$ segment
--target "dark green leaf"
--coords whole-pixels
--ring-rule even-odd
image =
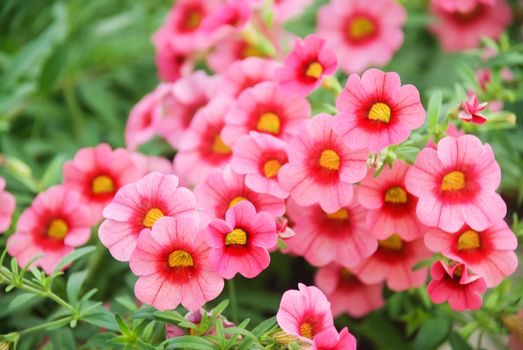
[[[450,319],[443,317],[436,317],[438,318],[431,319],[427,321],[421,326],[419,331],[414,341],[413,346],[413,350],[432,350],[437,348],[440,344],[444,342],[448,335],[450,331]]]

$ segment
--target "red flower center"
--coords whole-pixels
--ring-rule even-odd
[[[198,9],[190,9],[184,18],[181,28],[182,31],[189,32],[196,30],[200,25],[202,21],[203,17],[203,13]]]
[[[349,218],[349,213],[347,209],[346,208],[342,208],[340,209],[334,213],[328,214],[327,212],[326,216],[328,219],[335,220],[348,220]]]
[[[363,15],[359,15],[354,17],[349,20],[347,28],[347,35],[350,41],[357,42],[361,42],[369,39],[376,35],[377,29],[375,23],[372,19],[368,17]]]

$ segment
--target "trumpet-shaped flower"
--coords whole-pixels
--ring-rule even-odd
[[[419,198],[417,206],[417,215],[421,222],[428,226],[437,227],[449,232],[457,232],[465,223],[476,230],[482,230],[502,219],[506,213],[506,206],[502,198],[495,191],[500,184],[501,174],[499,166],[496,161],[491,147],[487,144],[483,145],[479,139],[472,135],[465,135],[457,138],[447,137],[439,141],[437,149],[425,148],[418,154],[415,165],[409,170],[406,179],[406,189]]]
[[[81,194],[74,190],[61,186],[54,186],[37,195],[30,207],[23,212],[18,221],[15,233],[9,239],[7,244],[9,254],[15,258],[22,268],[40,253],[44,255],[33,264],[42,268],[47,274],[51,274],[62,258],[73,251],[75,247],[85,244],[90,239],[92,222],[90,209],[82,201]]]
[[[358,199],[362,206],[366,207],[369,211],[367,218],[367,225],[371,233],[378,239],[385,239],[394,233],[398,233],[400,237],[406,240],[412,240],[419,237],[425,233],[425,226],[420,223],[416,215],[416,210],[417,198],[408,192],[405,185],[405,177],[410,167],[407,163],[397,159],[392,168],[386,167],[377,178],[370,172],[362,182],[358,188]]]
[[[430,272],[432,279],[427,287],[427,291],[432,301],[437,304],[447,301],[452,309],[459,312],[469,309],[474,310],[480,308],[482,303],[481,295],[486,291],[487,287],[484,279],[477,275],[469,275],[466,264],[459,263],[452,266],[446,265],[440,261],[436,261],[431,267]]]
[[[318,203],[326,212],[333,213],[351,202],[353,195],[352,185],[365,177],[367,170],[367,162],[368,151],[364,149],[352,149],[348,147],[329,125],[332,117],[328,115],[318,115],[303,125],[298,134],[289,144],[289,162],[281,168],[278,174],[278,179],[283,188],[290,192],[291,197],[300,205],[307,206]]]
[[[355,337],[348,331],[347,326],[339,333],[334,329],[329,329],[321,333],[314,337],[312,350],[356,350],[356,345],[357,345]]]
[[[153,172],[137,182],[126,185],[117,192],[112,202],[104,208],[103,214],[106,219],[99,228],[99,237],[101,241],[109,250],[114,258],[121,261],[128,261],[136,246],[137,239],[142,230],[150,230],[158,219],[165,216],[170,217],[188,216],[197,219],[195,197],[189,189],[178,187],[178,178],[173,175],[165,175]]]
[[[376,69],[368,69],[361,77],[355,74],[351,75],[348,80],[346,86],[337,99],[337,107],[340,115],[334,118],[332,122],[333,129],[340,135],[348,146],[355,149],[367,147],[373,152],[378,152],[387,146],[401,143],[408,138],[412,130],[421,127],[425,120],[425,111],[420,101],[420,95],[415,86],[409,84],[402,86],[399,75],[393,72],[385,73]]]
[[[300,290],[289,290],[284,293],[281,300],[279,309],[276,316],[279,325],[285,332],[312,340],[314,337],[323,332],[334,328],[333,319],[330,308],[330,304],[324,294],[317,288],[313,286],[306,286],[300,283],[298,286]]]
[[[484,278],[488,287],[493,287],[497,285],[506,277],[513,273],[516,269],[518,265],[518,260],[514,251],[517,246],[517,240],[514,234],[503,220],[500,220],[484,230],[475,230],[465,224],[460,230],[455,233],[450,234],[437,229],[432,229],[428,231],[425,237],[426,246],[434,252],[440,252],[445,256],[456,261],[466,264],[470,270]]]
[[[136,247],[130,258],[130,267],[133,273],[139,277],[134,288],[136,297],[142,302],[149,304],[160,310],[173,310],[181,304],[190,311],[197,311],[204,303],[217,297],[223,289],[224,285],[223,279],[215,273],[209,260],[210,249],[203,240],[203,235],[199,234],[197,221],[189,217],[164,217],[159,219],[151,229],[142,231],[138,239]]]
[[[231,279],[238,273],[248,278],[254,278],[269,266],[270,260],[268,249],[275,247],[277,240],[275,217],[266,212],[257,213],[253,204],[247,201],[242,201],[226,211],[226,220],[216,219],[210,222],[206,230],[205,236],[208,245],[213,248],[209,258],[219,275],[227,279]]]

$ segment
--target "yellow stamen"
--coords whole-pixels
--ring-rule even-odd
[[[245,245],[247,242],[247,236],[246,232],[241,229],[236,228],[232,231],[226,235],[225,242],[225,246],[232,245]]]
[[[282,165],[279,161],[274,159],[275,160],[270,160],[265,163],[264,166],[263,171],[264,169],[264,174],[267,178],[271,178],[276,176],[278,173]]]
[[[192,255],[187,252],[183,250],[176,250],[171,253],[170,254],[168,258],[168,263],[170,267],[193,267],[194,265]]]
[[[467,250],[476,249],[480,247],[481,246],[481,242],[479,234],[476,231],[470,230],[467,231],[461,234],[458,240],[458,250]]]
[[[252,45],[249,45],[245,47],[242,52],[242,58],[255,57],[267,57],[267,54],[257,47]]]
[[[224,143],[220,135],[216,135],[213,141],[212,150],[213,153],[218,154],[226,155],[231,153],[232,152],[230,147]]]
[[[52,238],[59,240],[61,240],[64,238],[68,231],[68,226],[64,220],[58,219],[53,219],[50,224],[47,231],[47,235]]]
[[[92,183],[92,192],[95,194],[106,194],[114,192],[115,188],[114,187],[114,183],[111,177],[104,175],[100,175],[95,178]]]
[[[145,217],[142,222],[145,227],[151,228],[158,219],[164,216],[164,214],[160,209],[156,208],[151,208],[147,213]]]
[[[342,208],[340,209],[334,213],[328,214],[326,215],[328,219],[339,220],[346,220],[349,218],[349,214],[347,209],[346,208]]]
[[[193,30],[199,27],[203,18],[202,14],[198,11],[191,11],[187,17],[185,23],[185,28],[191,30]]]
[[[362,40],[367,38],[371,36],[375,33],[375,27],[372,21],[365,17],[358,17],[350,21],[348,29],[348,33],[350,38],[354,40]]]
[[[459,171],[452,171],[443,177],[441,188],[444,191],[457,191],[463,189],[465,186],[465,177],[463,173]]]
[[[320,166],[326,169],[331,170],[339,170],[340,166],[340,158],[338,154],[333,150],[329,149],[322,151],[319,162]]]
[[[387,104],[379,102],[380,103],[377,103],[373,104],[368,114],[368,119],[378,121],[385,123],[389,123],[391,118],[391,109]]]
[[[307,322],[305,322],[301,324],[300,328],[300,332],[301,336],[302,336],[309,339],[313,339],[313,328],[311,324]]]
[[[323,72],[323,67],[321,64],[317,62],[312,62],[308,67],[305,74],[308,77],[316,79],[320,78]]]
[[[380,240],[379,242],[379,246],[386,249],[391,250],[399,251],[403,249],[404,244],[402,239],[396,234],[394,234],[385,240]]]
[[[276,135],[279,134],[281,126],[281,122],[279,117],[278,115],[274,113],[269,112],[267,113],[263,113],[259,119],[256,127],[258,131],[274,134]]]
[[[229,204],[229,209],[235,206],[239,203],[244,200],[247,200],[247,198],[240,196],[238,196],[231,200],[231,202]]]
[[[402,188],[398,186],[388,189],[385,195],[385,202],[390,203],[398,204],[402,204],[407,203],[407,195],[406,191]]]

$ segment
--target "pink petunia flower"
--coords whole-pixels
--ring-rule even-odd
[[[481,113],[487,108],[488,104],[487,102],[479,103],[478,99],[476,94],[472,94],[472,96],[467,100],[463,101],[461,106],[461,110],[458,117],[463,121],[480,125],[486,122],[487,118]]]
[[[360,72],[370,65],[382,66],[389,62],[394,54],[402,45],[404,38],[402,28],[406,21],[407,15],[405,9],[393,0],[375,0],[370,2],[363,0],[333,0],[328,4],[322,7],[318,13],[318,25],[317,32],[319,36],[325,38],[331,47],[335,50],[342,68],[348,73]]]
[[[425,120],[425,111],[420,101],[420,95],[415,86],[409,84],[402,86],[399,75],[393,72],[385,73],[376,69],[369,69],[360,77],[354,73],[350,76],[344,89],[338,97],[336,104],[340,115],[335,117],[332,121],[333,128],[343,139],[349,147],[356,148],[368,147],[373,152],[378,152],[387,146],[401,143],[408,138],[412,130],[421,127]]]
[[[161,114],[156,124],[157,128],[157,133],[165,139],[176,149],[180,146],[180,142],[184,133],[189,127],[193,119],[200,110],[207,105],[213,96],[217,80],[213,77],[209,77],[204,71],[197,71],[188,76],[182,78],[172,84],[163,99],[163,104]]]
[[[291,221],[295,223],[293,229],[296,235],[286,240],[287,247],[292,253],[304,256],[309,263],[315,266],[324,266],[333,261],[347,267],[353,267],[375,252],[378,245],[376,239],[368,234],[366,223],[367,210],[360,206],[355,200],[333,213],[329,214],[316,205],[301,208],[292,201],[288,201],[288,213]]]
[[[228,67],[223,74],[218,93],[231,96],[235,98],[239,96],[243,91],[265,81],[274,81],[276,77],[276,70],[280,67],[280,63],[271,59],[265,59],[257,57],[252,57],[239,61],[235,62]]]
[[[207,48],[212,44],[211,37],[206,32],[202,30],[202,24],[207,17],[222,3],[218,0],[181,0],[176,2],[167,16],[162,28],[167,31],[170,39],[170,43],[174,51],[184,53],[189,53]]]
[[[346,326],[339,334],[335,329],[329,329],[315,336],[313,342],[312,350],[356,350],[357,343],[355,338],[348,330]]]
[[[370,210],[367,216],[367,225],[371,233],[378,239],[385,239],[396,232],[402,239],[410,241],[423,235],[425,231],[426,227],[420,223],[416,215],[417,198],[407,191],[405,184],[405,177],[410,167],[407,163],[397,159],[392,167],[385,167],[378,177],[374,177],[373,172],[369,172],[358,188],[358,199],[362,206]]]
[[[294,17],[298,16],[308,7],[315,1],[313,0],[275,0],[273,3],[275,15],[275,20],[279,23],[284,22]]]
[[[324,294],[317,288],[313,286],[306,286],[300,283],[298,286],[299,290],[289,290],[284,293],[281,300],[279,309],[276,316],[279,326],[287,333],[297,335],[311,340],[320,333],[334,328],[333,319],[330,308],[330,304]]]
[[[0,209],[0,233],[4,232],[10,227],[13,213],[16,207],[16,202],[14,196],[10,193],[5,190],[5,185],[6,183],[4,178],[0,177],[0,204],[1,202]]]
[[[73,251],[75,247],[85,244],[90,239],[92,222],[90,209],[82,203],[80,193],[62,186],[54,186],[37,195],[30,207],[23,212],[18,221],[16,231],[9,239],[7,244],[9,254],[15,257],[20,267],[26,266],[30,260],[38,255],[44,255],[33,264],[42,268],[47,274],[51,274],[62,258]]]
[[[514,251],[517,247],[517,240],[514,234],[503,220],[500,220],[495,223],[484,230],[475,230],[466,225],[455,233],[450,234],[434,228],[428,231],[425,237],[426,246],[431,250],[435,252],[440,252],[450,259],[466,264],[472,271],[485,279],[488,287],[493,287],[497,285],[506,277],[513,273],[516,269],[518,265],[518,260]]]
[[[214,272],[209,261],[210,248],[204,242],[203,235],[199,234],[197,222],[191,218],[182,216],[177,218],[165,217],[159,219],[151,229],[142,231],[138,239],[136,247],[130,258],[130,267],[133,273],[139,277],[134,288],[136,297],[142,302],[149,304],[160,310],[168,310],[175,309],[180,303],[190,311],[198,310],[204,303],[217,297],[223,289],[224,285],[223,279]]]
[[[431,7],[431,11],[437,18],[437,22],[431,25],[430,29],[438,38],[443,49],[450,52],[472,49],[479,46],[482,37],[488,37],[493,39],[497,39],[511,22],[512,18],[512,12],[505,0],[495,0],[492,5],[484,2],[480,3],[468,11],[463,11],[449,12],[444,8],[433,2]]]
[[[77,190],[81,193],[84,201],[88,204],[91,209],[94,221],[101,219],[103,209],[113,198],[115,193],[123,186],[129,183],[139,180],[143,175],[144,171],[141,167],[137,167],[133,161],[131,153],[126,150],[122,149],[111,150],[110,146],[106,144],[101,144],[93,148],[82,148],[76,154],[73,160],[67,161],[64,165],[64,186]]]
[[[303,125],[296,136],[289,145],[289,162],[282,167],[278,174],[278,179],[283,188],[290,192],[291,196],[299,205],[306,206],[318,203],[326,212],[333,213],[351,202],[353,195],[352,185],[365,177],[367,170],[367,163],[368,151],[364,149],[349,149],[342,140],[328,124],[333,117],[323,114],[315,117]]]
[[[243,201],[226,211],[226,220],[216,219],[210,222],[205,232],[206,242],[213,249],[210,255],[210,261],[219,275],[227,279],[231,279],[238,273],[247,278],[254,278],[269,266],[270,258],[268,251],[277,244],[276,224],[273,216],[266,212],[257,213],[253,204],[247,201]]]
[[[406,175],[406,189],[419,198],[416,212],[419,220],[427,226],[438,227],[449,232],[456,232],[466,223],[474,229],[483,230],[492,224],[502,219],[506,213],[506,205],[500,195],[495,192],[500,183],[501,173],[499,166],[496,161],[491,147],[487,144],[483,145],[479,139],[472,135],[465,135],[458,138],[446,137],[439,141],[437,149],[425,148],[418,154],[416,162]]]
[[[251,131],[256,131],[273,135],[286,141],[290,140],[298,131],[301,124],[311,116],[311,107],[306,99],[294,94],[285,93],[277,83],[273,82],[264,82],[245,90],[238,98],[237,102],[231,109],[226,118],[226,125],[222,132],[222,137],[225,143],[232,147],[241,136],[246,135]]]
[[[179,144],[179,150],[174,160],[177,175],[193,185],[202,182],[213,168],[223,168],[229,163],[232,153],[231,148],[224,143],[220,135],[225,123],[225,117],[233,101],[227,97],[216,97],[210,101],[208,105],[200,110],[194,118],[189,127],[184,133],[181,141]]]
[[[251,202],[255,207],[258,212],[262,211],[266,211],[270,213],[275,217],[285,214],[285,204],[283,200],[267,194],[257,193],[247,188],[245,184],[245,176],[234,173],[228,165],[224,170],[216,169],[209,174],[205,181],[197,186],[194,191],[196,197],[198,210],[200,208],[200,218],[203,225],[210,220],[215,218],[224,219],[227,210],[244,200]]]
[[[144,96],[132,109],[129,114],[125,130],[125,140],[128,150],[134,150],[143,144],[151,140],[156,135],[156,128],[155,121],[157,118],[157,114],[155,112],[159,105],[158,91],[162,91],[158,89]]]
[[[315,276],[315,284],[324,292],[331,304],[333,316],[336,317],[344,313],[348,313],[352,317],[360,318],[366,315],[372,311],[379,309],[385,305],[385,301],[382,294],[383,292],[384,283],[368,284],[363,283],[359,277],[352,272],[338,264],[333,263],[319,269]]]
[[[336,56],[332,50],[326,48],[326,41],[316,35],[310,35],[302,40],[296,40],[293,51],[289,53],[285,59],[284,65],[276,72],[276,76],[282,87],[291,92],[297,93],[303,96],[307,96],[315,89],[321,85],[324,77],[333,75],[337,68],[337,60]]]
[[[394,291],[401,291],[421,286],[425,282],[427,275],[427,268],[413,269],[416,264],[430,257],[430,253],[425,246],[422,239],[418,239],[411,241],[402,240],[399,235],[395,234],[384,240],[380,240],[377,251],[370,257],[353,269],[356,274],[364,283],[371,284],[378,283],[385,280],[389,288]]]
[[[496,0],[432,0],[432,4],[433,3],[448,12],[456,12],[467,13],[473,10],[480,4],[491,5],[495,4]]]
[[[427,287],[427,291],[432,301],[437,304],[447,301],[452,309],[459,312],[469,309],[474,310],[479,309],[482,303],[482,299],[481,295],[486,291],[487,287],[484,279],[477,275],[469,275],[468,270],[466,265],[461,263],[449,266],[437,260],[431,267],[430,272],[432,279]]]
[[[286,143],[276,137],[252,131],[248,135],[242,136],[236,143],[231,163],[231,169],[239,174],[245,175],[245,183],[248,188],[258,193],[265,193],[274,196],[278,198],[285,199],[289,196],[289,192],[282,188],[278,179],[278,174],[281,167],[288,162],[287,147]]]
[[[197,219],[196,205],[194,196],[190,190],[178,187],[178,178],[173,175],[165,175],[153,172],[137,182],[129,184],[119,189],[111,203],[104,208],[103,213],[106,220],[102,223],[99,229],[99,237],[101,241],[109,250],[115,259],[121,261],[128,261],[136,246],[137,239],[142,230],[150,230],[158,219],[165,216],[170,217],[188,216]]]
[[[152,40],[155,48],[155,62],[159,78],[163,81],[168,82],[174,82],[180,78],[181,76],[186,74],[193,70],[193,63],[190,57],[186,53],[178,52],[174,49],[170,42],[170,30],[162,27],[158,31],[154,33]]]
[[[243,1],[239,0],[230,0],[217,8],[202,21],[201,28],[206,34],[212,36],[213,41],[226,37],[235,33],[243,28],[248,22],[251,15],[251,7]]]

